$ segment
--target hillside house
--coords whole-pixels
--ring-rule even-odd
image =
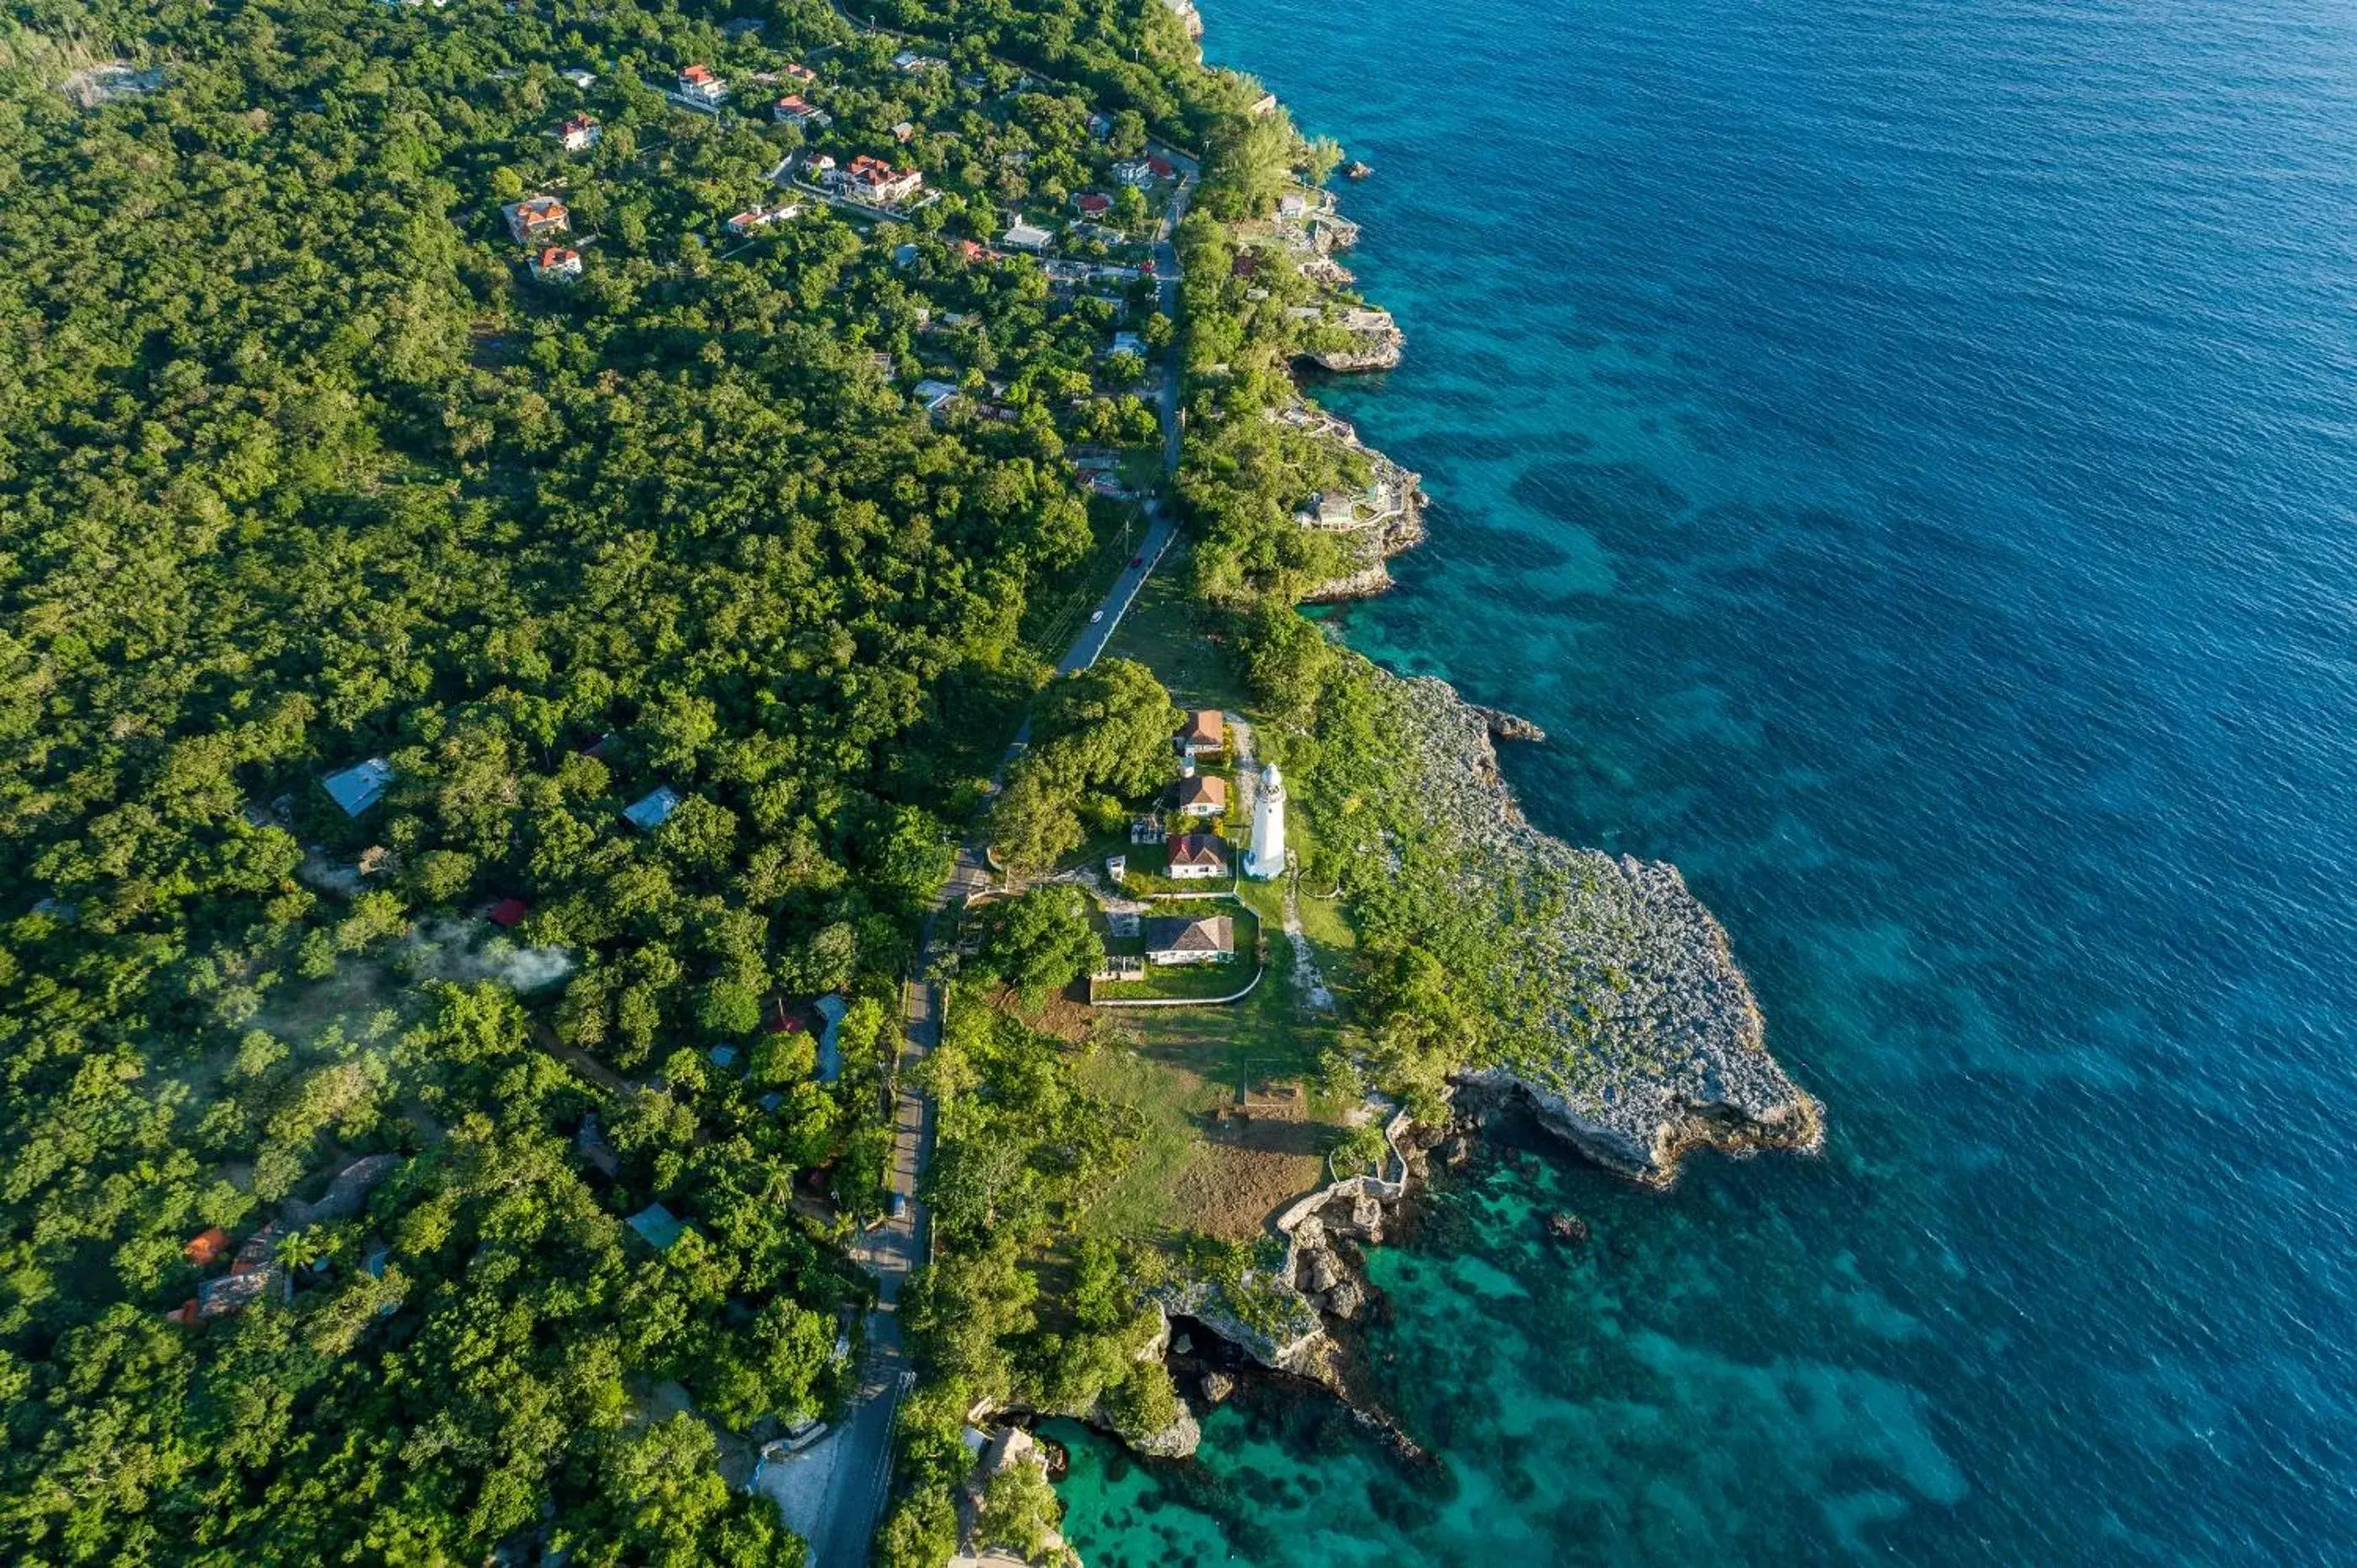
[[[931,379],[919,381],[910,394],[929,415],[938,416],[963,394],[956,384]]]
[[[1224,846],[1220,840],[1205,834],[1189,834],[1169,840],[1168,847],[1168,874],[1173,880],[1214,880],[1227,875],[1229,867]]]
[[[1049,231],[1018,219],[1010,227],[1002,237],[1002,242],[1013,249],[1035,252],[1044,249],[1054,238]]]
[[[813,127],[823,128],[832,124],[832,117],[808,102],[799,94],[790,94],[777,100],[772,110],[773,121],[806,129]]]
[[[1149,160],[1140,157],[1118,161],[1113,166],[1113,172],[1116,180],[1123,185],[1140,188],[1149,185],[1155,177]]]
[[[625,809],[622,815],[640,831],[651,832],[671,818],[683,802],[683,798],[668,786],[661,786]]]
[[[741,236],[797,215],[800,209],[796,204],[788,203],[775,208],[754,208],[734,215],[726,220],[725,227],[728,234]]]
[[[564,70],[559,74],[579,91],[587,91],[593,87],[597,80],[597,75],[585,68],[575,67]]]
[[[565,150],[573,152],[587,151],[602,139],[602,127],[592,118],[585,114],[574,116],[563,122],[557,129],[557,137]]]
[[[1114,334],[1108,351],[1110,355],[1129,354],[1142,360],[1147,358],[1148,350],[1141,337],[1135,332],[1121,331]]]
[[[906,145],[912,139],[917,130],[912,122],[902,121],[890,127],[890,134],[897,144]]]
[[[579,251],[571,248],[549,246],[542,249],[528,261],[534,280],[544,284],[564,285],[576,281],[584,274],[584,263]]]
[[[511,236],[519,243],[528,243],[569,231],[569,212],[564,203],[550,195],[534,195],[501,208]]]
[[[1232,918],[1224,915],[1200,918],[1157,918],[1146,922],[1145,938],[1148,962],[1157,965],[1178,965],[1232,962],[1236,958]]]
[[[1178,736],[1178,745],[1182,754],[1190,757],[1222,751],[1224,747],[1224,720],[1221,711],[1214,709],[1189,710]]]
[[[727,98],[729,91],[724,80],[719,77],[706,65],[698,63],[690,65],[679,72],[677,79],[677,94],[682,98],[701,105],[716,106]]]
[[[835,176],[837,187],[847,198],[876,206],[892,206],[909,199],[922,188],[922,173],[913,169],[898,169],[886,160],[861,154]]]
[[[353,767],[328,776],[322,781],[322,787],[349,817],[357,818],[381,800],[396,776],[387,758],[380,757],[368,759]]]
[[[1201,775],[1180,779],[1176,788],[1176,807],[1180,815],[1195,818],[1211,818],[1223,814],[1228,806],[1228,788],[1226,779],[1216,776]]]
[[[1111,198],[1098,192],[1083,192],[1074,198],[1075,208],[1084,217],[1093,219],[1102,218],[1109,214],[1112,205]]]

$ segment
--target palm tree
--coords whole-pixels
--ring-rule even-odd
[[[307,1230],[291,1231],[277,1240],[274,1249],[276,1262],[292,1273],[299,1272],[319,1260],[322,1251],[313,1232]]]

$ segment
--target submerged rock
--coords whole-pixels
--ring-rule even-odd
[[[1205,1372],[1200,1380],[1201,1394],[1206,1402],[1215,1405],[1224,1402],[1234,1391],[1235,1380],[1222,1371],[1212,1370]]]
[[[1590,1239],[1590,1228],[1585,1220],[1568,1212],[1558,1211],[1545,1217],[1544,1229],[1550,1238],[1559,1242],[1576,1245],[1584,1244]]]

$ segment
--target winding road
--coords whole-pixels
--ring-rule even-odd
[[[940,1042],[943,988],[929,978],[940,918],[990,885],[978,819],[932,901],[903,996],[905,1039],[896,1071],[896,1136],[888,1184],[905,1199],[904,1212],[867,1231],[855,1255],[877,1281],[878,1303],[866,1318],[866,1352],[857,1391],[834,1431],[809,1451],[762,1469],[779,1488],[755,1484],[783,1500],[782,1493],[818,1494],[810,1517],[789,1520],[807,1536],[814,1568],[866,1568],[874,1534],[890,1496],[892,1429],[900,1402],[916,1380],[915,1363],[901,1333],[897,1310],[901,1286],[930,1251],[930,1219],[918,1189],[935,1141],[935,1107],[915,1083],[915,1069]],[[1175,537],[1175,525],[1164,498],[1146,501],[1147,528],[1133,565],[1125,566],[1056,669],[1066,675],[1093,665]],[[1153,244],[1161,309],[1176,319],[1179,279],[1173,234],[1200,178],[1197,160],[1157,145],[1178,173],[1178,182]],[[1156,403],[1163,432],[1165,472],[1175,473],[1180,454],[1179,350],[1175,339],[1163,357]],[[1028,744],[1028,718],[993,774],[994,794]],[[806,1488],[791,1485],[798,1471],[812,1484]]]

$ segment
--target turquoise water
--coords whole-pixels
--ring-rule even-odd
[[[1148,1473],[1083,1444],[1068,1490],[1072,1536],[1093,1564],[1200,1560],[1285,1563],[1553,1562],[2267,1563],[2344,1560],[2357,1522],[2357,1228],[2344,1111],[2357,1097],[2357,13],[2337,6],[1687,0],[1305,5],[1291,0],[1209,0],[1211,57],[1245,66],[1379,172],[1345,198],[1367,234],[1351,265],[1409,333],[1403,369],[1329,395],[1434,493],[1433,542],[1400,564],[1400,591],[1346,618],[1355,645],[1540,720],[1556,741],[1507,758],[1534,819],[1574,841],[1674,859],[1725,920],[1770,1013],[1771,1046],[1833,1113],[1824,1160],[1700,1161],[1672,1195],[1637,1194],[1580,1169],[1491,1169],[1448,1200],[1430,1234],[1375,1262],[1395,1320],[1377,1334],[1406,1424],[1444,1455],[1437,1472],[1409,1473],[1308,1415],[1222,1411],[1197,1467]],[[1538,1245],[1530,1205],[1586,1214],[1598,1240],[1574,1257]]]

